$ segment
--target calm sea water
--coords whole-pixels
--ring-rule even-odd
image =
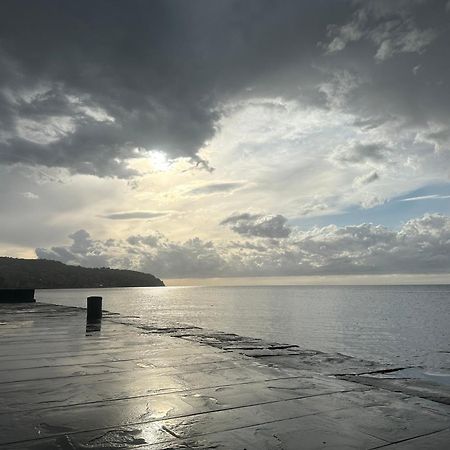
[[[303,348],[331,352],[338,352],[367,359],[397,364],[419,366],[440,373],[450,373],[450,285],[426,286],[310,286],[204,287],[128,288],[74,290],[41,290],[36,293],[37,300],[66,305],[85,306],[87,295],[101,295],[104,299],[104,309],[128,315],[135,315],[164,324],[182,323],[285,343],[298,344]]]

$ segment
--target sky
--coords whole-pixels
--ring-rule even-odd
[[[3,0],[0,4],[0,255],[49,259],[91,267],[104,266],[150,272],[164,279],[200,280],[242,279],[277,280],[346,280],[450,282],[450,1],[426,0],[306,0],[214,0],[114,1]]]

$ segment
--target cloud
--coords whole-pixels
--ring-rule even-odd
[[[246,183],[238,182],[226,182],[222,183],[211,183],[200,186],[188,191],[188,194],[195,195],[206,195],[218,193],[223,192],[228,192],[236,190],[244,186]]]
[[[332,41],[324,45],[328,54],[342,51],[350,44],[364,39],[370,42],[377,48],[374,58],[379,61],[384,61],[399,53],[421,53],[438,37],[438,32],[432,28],[418,29],[414,15],[414,7],[420,3],[416,1],[396,1],[390,2],[370,0],[365,2],[361,2],[359,8],[354,12],[350,21],[342,26],[330,25],[328,29],[328,35]]]
[[[225,219],[221,223],[221,225],[227,225],[235,232],[242,235],[262,237],[273,238],[284,238],[290,235],[291,230],[286,225],[287,219],[280,215],[265,215],[244,213],[231,216]]]
[[[316,214],[320,214],[321,212],[326,211],[329,209],[329,205],[326,203],[324,203],[309,202],[301,206],[299,211],[299,215],[303,216],[307,216]]]
[[[72,241],[71,245],[67,247],[59,246],[55,246],[50,249],[40,248],[36,248],[36,254],[39,259],[46,259],[55,260],[70,264],[81,265],[88,267],[104,267],[113,264],[110,254],[106,250],[109,246],[107,242],[96,241],[92,239],[89,233],[85,230],[81,229],[68,236]]]
[[[361,177],[356,177],[353,182],[353,186],[358,187],[360,187],[374,182],[378,180],[380,177],[376,171],[373,171],[365,175],[359,176]]]
[[[152,152],[163,152],[171,159],[185,156],[200,168],[210,169],[205,154],[199,155],[218,134],[223,117],[243,102],[266,98],[266,107],[281,109],[286,98],[304,112],[315,108],[324,114],[322,124],[326,122],[328,111],[339,111],[350,115],[367,129],[375,129],[382,123],[390,123],[381,132],[384,138],[402,139],[397,127],[415,126],[423,134],[432,126],[447,123],[449,114],[449,86],[437,62],[449,59],[446,1],[395,1],[339,2],[331,8],[321,2],[303,2],[288,0],[276,7],[269,2],[249,0],[238,6],[233,0],[218,3],[201,0],[195,2],[167,1],[136,2],[131,5],[103,0],[77,2],[77,8],[50,0],[30,2],[6,0],[0,4],[0,60],[3,70],[0,79],[0,164],[63,167],[74,173],[131,178],[141,173],[133,164],[133,160],[149,158]],[[303,145],[301,128],[295,134],[266,144],[277,149],[296,137],[299,148]],[[276,123],[266,129],[276,136],[284,124]],[[23,26],[32,15],[33,27]],[[420,70],[415,76],[412,69],[419,66]],[[324,58],[324,46],[329,56]]]
[[[450,152],[450,126],[445,126],[440,124],[440,125],[435,126],[430,129],[418,134],[416,140],[431,143],[436,151],[443,152]]]
[[[286,0],[279,4],[264,0],[183,1],[121,2],[80,0],[75,4],[51,0],[4,0],[0,5],[0,215],[2,219],[0,238],[4,251],[32,252],[35,247],[62,252],[64,239],[72,230],[85,229],[93,236],[113,235],[117,240],[117,262],[128,252],[132,261],[146,244],[130,245],[128,235],[155,237],[149,227],[155,223],[167,235],[153,247],[165,246],[165,255],[188,252],[194,265],[195,252],[210,254],[218,273],[229,273],[227,259],[233,253],[236,267],[258,273],[295,272],[301,258],[294,244],[294,221],[303,225],[333,223],[337,215],[347,213],[339,221],[351,222],[366,207],[403,198],[410,192],[433,192],[434,187],[448,183],[450,162],[450,86],[446,63],[450,58],[447,0],[379,0],[326,2]],[[236,231],[233,239],[250,241],[260,249],[231,250],[221,239],[232,231]],[[217,222],[243,211],[267,211],[218,226]],[[388,220],[412,216],[413,203],[402,203],[405,207]],[[104,252],[98,240],[91,238],[101,248],[90,252],[88,258],[99,258]],[[188,243],[195,229],[202,243]],[[39,196],[38,202],[19,194],[25,191]],[[169,212],[151,223],[154,212]],[[369,213],[384,214],[388,206]],[[99,220],[99,214],[109,215],[111,220]]]
[[[114,220],[122,220],[143,219],[151,219],[167,215],[167,212],[142,211],[127,211],[125,212],[116,212],[102,215],[102,217]]]
[[[406,25],[403,22],[401,25],[391,24],[398,27],[397,31],[387,30],[378,30],[374,31],[372,39],[380,44],[375,56],[376,59],[382,61],[391,58],[396,54],[403,53],[422,53],[437,36],[437,34],[433,29],[420,30],[416,29],[413,23],[410,23]]]
[[[413,274],[448,273],[450,269],[450,217],[438,214],[427,214],[421,217],[410,220],[396,231],[379,225],[365,224],[338,227],[334,225],[302,231],[298,229],[293,230],[287,239],[279,240],[257,239],[253,242],[214,242],[193,238],[183,242],[170,241],[161,234],[139,235],[131,236],[124,240],[95,240],[84,230],[71,234],[72,244],[67,246],[56,246],[49,249],[35,249],[38,258],[48,258],[70,263],[96,267],[105,266],[133,269],[153,273],[164,278],[235,276],[308,275],[375,274]]]
[[[39,195],[36,194],[32,192],[24,192],[20,194],[25,198],[26,198],[30,200],[35,200],[39,199]]]
[[[4,164],[20,163],[68,168],[71,172],[110,176],[129,177],[136,174],[128,168],[130,159],[136,158],[135,149],[165,151],[171,158],[188,157],[203,165],[196,154],[214,134],[222,105],[259,79],[263,90],[271,89],[274,74],[281,68],[290,66],[294,55],[309,59],[307,48],[300,50],[297,42],[301,41],[313,48],[330,19],[325,8],[319,16],[315,6],[288,2],[280,9],[265,2],[252,1],[238,6],[233,0],[217,3],[201,0],[196,2],[170,1],[137,2],[131,5],[100,0],[93,4],[85,0],[78,3],[77,8],[50,0],[42,0],[32,3],[8,0],[0,4],[0,61],[3,69],[0,81],[0,162]],[[33,17],[33,27],[26,26],[29,17]],[[311,72],[308,63],[301,71]]]
[[[73,241],[71,245],[64,247],[56,246],[49,249],[41,248],[36,249],[37,258],[58,260],[65,263],[81,265],[89,267],[101,267],[105,266],[112,267],[134,269],[161,275],[181,278],[199,274],[203,276],[212,276],[221,272],[226,264],[211,241],[203,241],[195,237],[182,243],[170,242],[162,234],[157,234],[129,236],[126,241],[108,239],[103,241],[92,239],[89,233],[84,230],[80,230],[69,236]]]
[[[138,235],[134,235],[127,238],[127,242],[131,245],[133,246],[137,246],[144,245],[150,247],[157,247],[159,243],[165,239],[163,235],[159,233],[155,233],[153,234],[149,234],[144,236]]]
[[[327,54],[329,74],[334,74],[341,70],[347,71],[358,81],[340,101],[339,105],[342,110],[353,115],[364,131],[373,130],[385,141],[392,141],[397,151],[408,155],[407,130],[414,136],[446,125],[448,121],[450,86],[442,77],[443,69],[437,61],[449,58],[447,43],[450,33],[446,23],[445,2],[438,0],[423,1],[419,0],[373,1],[355,2],[355,9],[349,17],[328,27],[329,40],[322,44]],[[326,83],[334,83],[330,79]]]
[[[417,201],[428,200],[435,200],[446,199],[450,199],[450,195],[449,195],[430,194],[432,195],[428,195],[413,197],[405,198],[398,201],[405,202]]]
[[[381,162],[386,159],[391,151],[384,142],[373,142],[369,143],[359,142],[352,142],[352,143],[340,146],[332,153],[332,159],[338,162],[343,163],[362,164],[368,162],[372,162],[374,163]]]

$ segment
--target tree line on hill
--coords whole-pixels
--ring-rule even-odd
[[[44,289],[118,287],[137,287],[164,286],[163,281],[153,275],[136,271],[105,268],[89,268],[67,265],[57,261],[34,259],[21,259],[6,257],[0,257],[0,288],[25,288]]]

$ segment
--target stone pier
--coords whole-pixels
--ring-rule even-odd
[[[188,326],[160,328],[155,324],[145,324],[137,318],[105,313],[100,327],[86,327],[86,310],[39,303],[0,304],[0,448],[15,450],[138,449],[328,449],[450,449],[450,405],[401,390],[397,392],[383,385],[379,386],[335,376],[332,370],[321,370],[318,361],[327,359],[322,353],[302,352],[295,346],[272,344],[222,333],[215,333]],[[339,363],[349,371],[353,361],[344,360]],[[298,362],[289,365],[290,357]]]

